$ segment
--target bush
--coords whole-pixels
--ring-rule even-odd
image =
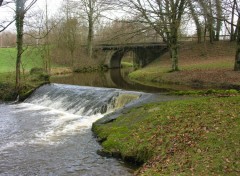
[[[34,81],[46,81],[48,82],[50,77],[43,68],[35,67],[30,70],[31,80]]]
[[[35,67],[31,69],[30,72],[31,75],[36,74],[40,74],[45,73],[45,70],[43,68]]]

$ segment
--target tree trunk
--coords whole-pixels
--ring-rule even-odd
[[[47,0],[45,1],[45,5],[46,17],[46,21],[45,25],[47,33],[45,43],[46,49],[45,47],[46,51],[45,59],[46,61],[45,70],[49,75],[51,72],[51,59],[50,55],[49,40],[49,33],[48,35],[49,30],[49,26],[48,21],[49,23],[48,14],[48,5]]]
[[[93,26],[94,22],[93,15],[94,14],[93,3],[92,5],[93,1],[91,0],[89,2],[88,22],[88,39],[87,44],[88,54],[89,58],[92,58],[93,40]]]
[[[210,42],[212,45],[215,38],[214,22],[215,23],[213,16],[213,9],[212,11],[213,6],[211,0],[209,2],[209,8],[208,6],[209,10],[209,14],[208,12],[207,15],[208,26],[209,34]]]
[[[238,17],[237,30],[238,31],[237,34],[237,48],[235,58],[234,71],[240,71],[240,17]]]
[[[92,53],[93,45],[92,47],[93,43],[93,21],[91,20],[90,19],[93,19],[91,18],[89,19],[89,24],[88,37],[87,46],[89,59],[90,58],[92,58]]]
[[[214,25],[213,12],[212,7],[213,9],[212,3],[213,2],[209,1],[200,0],[199,3],[202,8],[203,8],[205,23],[205,29],[207,29],[209,33],[209,37],[210,43],[213,43],[215,36]]]
[[[236,0],[234,0],[232,8],[231,21],[231,30],[230,37],[230,41],[235,41],[236,39],[236,37],[234,29],[234,20],[235,12],[236,4]]]
[[[19,90],[20,86],[20,81],[21,81],[20,77],[21,73],[21,58],[23,51],[23,31],[24,15],[24,0],[20,0],[16,1],[16,20],[17,38],[17,51],[16,68],[16,89]]]
[[[220,34],[222,23],[222,19],[221,21],[222,15],[222,5],[221,7],[222,3],[221,0],[216,0],[217,17],[216,31],[215,40],[218,41],[220,40]]]
[[[178,31],[176,27],[173,27],[171,31],[170,48],[169,46],[170,50],[170,54],[172,62],[172,71],[179,71],[178,62]],[[173,25],[176,26],[176,25],[177,24]]]
[[[187,1],[189,2],[189,4],[191,15],[195,23],[197,32],[198,42],[199,43],[201,43],[202,39],[202,28],[200,22],[198,18],[198,16],[195,11],[194,7],[191,1],[192,0]]]
[[[171,46],[170,50],[171,54],[170,52],[172,63],[172,71],[179,71],[178,62],[178,46],[174,45],[176,46]]]

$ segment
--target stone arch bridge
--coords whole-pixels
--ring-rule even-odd
[[[118,44],[114,45],[108,44],[101,44],[96,46],[95,49],[101,50],[104,51],[105,55],[105,65],[109,68],[120,68],[121,66],[121,60],[126,53],[132,51],[134,54],[134,64],[138,67],[143,67],[159,57],[166,52],[167,52],[167,45],[163,43],[134,43],[130,44],[122,44],[124,45]]]

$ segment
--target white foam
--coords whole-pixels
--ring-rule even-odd
[[[73,135],[79,133],[84,133],[86,129],[90,130],[92,123],[99,119],[103,116],[102,114],[98,114],[90,116],[82,116],[73,114],[59,110],[54,109],[52,108],[48,108],[44,106],[36,105],[28,103],[20,103],[22,104],[13,105],[15,110],[14,111],[16,114],[20,112],[31,111],[31,114],[36,112],[36,118],[38,117],[37,115],[41,115],[41,120],[47,122],[44,129],[34,134],[35,138],[30,141],[26,141],[25,143],[38,144],[43,144],[54,145],[64,142],[62,141],[61,140],[61,136],[69,135]]]

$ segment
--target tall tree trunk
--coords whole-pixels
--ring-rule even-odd
[[[209,37],[210,43],[213,43],[215,35],[214,26],[213,12],[212,8],[212,4],[211,0],[207,1],[207,2],[203,0],[199,0],[199,3],[203,10],[204,14],[205,23],[205,27],[208,31],[209,33]]]
[[[192,3],[191,0],[188,1],[189,4],[191,15],[195,23],[197,32],[198,42],[199,43],[201,43],[202,39],[202,28],[200,22],[198,18],[198,15],[196,13]]]
[[[237,33],[237,48],[235,58],[234,71],[240,71],[240,17],[238,17],[238,20],[237,27],[236,27],[238,32]]]
[[[238,34],[239,30],[236,26],[233,36],[235,42],[236,41]],[[240,25],[240,20],[238,20],[237,25],[238,26]]]
[[[88,54],[89,58],[92,58],[93,42],[93,27],[94,21],[93,16],[94,12],[93,5],[94,2],[91,0],[89,0],[89,5],[88,20],[88,37],[87,44]]]
[[[172,64],[172,71],[179,71],[178,62],[178,46],[173,44],[172,45],[170,48],[170,50],[171,54],[170,52]]]
[[[45,0],[45,5],[46,21],[45,25],[47,34],[46,36],[45,43],[46,48],[45,55],[45,63],[46,63],[45,67],[45,71],[49,74],[51,73],[51,59],[50,55],[49,40],[49,33],[48,35],[49,30],[49,26],[48,21],[49,23],[48,16],[48,5],[47,0]]]
[[[212,44],[215,38],[214,23],[213,15],[212,4],[211,0],[209,2],[209,13],[207,13],[208,28],[209,34],[210,43]]]
[[[89,58],[92,58],[93,42],[93,22],[91,16],[89,19],[89,24],[88,35],[88,39],[87,44],[88,54]]]
[[[236,34],[234,30],[234,20],[235,12],[236,4],[236,0],[234,0],[233,3],[232,9],[231,20],[231,29],[230,33],[231,31],[230,36],[230,41],[235,41],[236,39],[236,35],[234,34]]]
[[[171,32],[170,43],[170,54],[172,62],[172,71],[179,71],[178,62],[178,32],[177,28],[172,28]]]
[[[215,38],[216,41],[219,41],[220,37],[220,33],[222,24],[222,19],[221,21],[222,15],[222,0],[216,0],[216,4],[217,16],[216,33]]]
[[[20,80],[21,70],[21,58],[23,51],[23,29],[24,17],[25,13],[24,12],[24,8],[25,0],[17,0],[16,3],[16,20],[17,38],[17,51],[16,68],[16,89],[19,90],[20,86],[21,78]]]

